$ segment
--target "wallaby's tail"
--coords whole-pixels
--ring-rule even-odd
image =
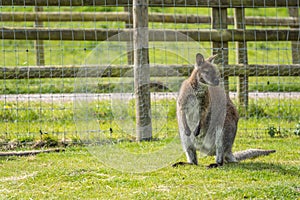
[[[247,150],[236,152],[233,154],[237,161],[239,161],[251,158],[256,158],[256,157],[269,155],[270,153],[274,153],[277,151],[275,150],[269,150],[253,149],[249,149]]]

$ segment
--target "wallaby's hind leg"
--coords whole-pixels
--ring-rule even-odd
[[[207,166],[207,168],[215,168],[221,166],[223,166],[225,154],[224,143],[224,139],[223,141],[224,136],[223,132],[222,127],[217,127],[216,130],[216,139],[215,143],[216,147],[216,163],[213,163]]]
[[[227,119],[227,126],[224,126],[224,142],[223,140],[224,146],[225,158],[225,162],[230,163],[238,162],[234,156],[232,152],[232,149],[234,142],[237,130],[237,120],[236,120],[233,118],[229,119],[231,120]]]

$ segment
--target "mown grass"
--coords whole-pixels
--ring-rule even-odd
[[[200,158],[200,166],[189,166],[173,168],[169,165],[156,171],[141,173],[134,173],[124,172],[109,168],[103,163],[89,153],[86,149],[81,147],[69,148],[64,152],[55,154],[55,153],[26,157],[4,157],[0,158],[1,169],[0,174],[0,197],[4,199],[84,199],[96,198],[101,199],[296,199],[300,197],[299,184],[299,153],[297,149],[299,145],[299,139],[294,137],[273,139],[269,138],[260,139],[241,135],[236,139],[235,151],[248,148],[255,148],[277,149],[276,153],[269,156],[246,161],[238,164],[230,164],[218,169],[208,170],[204,167],[213,161],[213,157]],[[185,160],[184,154],[177,160]]]

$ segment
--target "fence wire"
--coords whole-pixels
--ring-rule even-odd
[[[0,92],[0,146],[6,149],[15,148],[19,145],[37,145],[36,141],[49,141],[48,145],[55,145],[57,141],[65,143],[75,143],[106,138],[134,140],[136,131],[135,120],[133,57],[132,35],[127,32],[133,29],[132,8],[131,1],[115,5],[106,0],[106,5],[70,5],[54,5],[48,0],[44,5],[4,5],[0,6],[1,34],[1,64],[0,81],[2,86]],[[182,81],[188,77],[192,71],[196,53],[200,51],[203,55],[220,54],[216,62],[222,72],[224,85],[237,106],[241,117],[239,128],[240,133],[263,137],[274,134],[281,135],[291,135],[300,130],[300,102],[299,7],[285,1],[277,1],[277,8],[268,2],[258,3],[254,0],[252,5],[238,5],[232,4],[225,6],[181,4],[149,4],[149,43],[151,107],[153,134],[154,138],[166,138],[177,134],[176,109],[176,98]],[[88,123],[94,119],[99,127],[94,127]]]

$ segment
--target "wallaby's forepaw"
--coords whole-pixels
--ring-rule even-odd
[[[197,127],[194,132],[195,137],[196,137],[200,134],[201,126],[201,121],[199,121],[199,123]]]
[[[175,163],[171,166],[174,167],[176,167],[184,165],[195,165],[193,163],[183,162],[182,161],[180,162]]]
[[[208,164],[207,169],[215,168],[223,166],[223,164],[213,163],[209,165]]]
[[[179,165],[183,165],[184,162],[178,162],[173,164],[172,163],[172,167],[178,167]]]
[[[185,134],[188,136],[192,135],[191,134],[191,131],[188,129],[189,130],[185,130]]]

